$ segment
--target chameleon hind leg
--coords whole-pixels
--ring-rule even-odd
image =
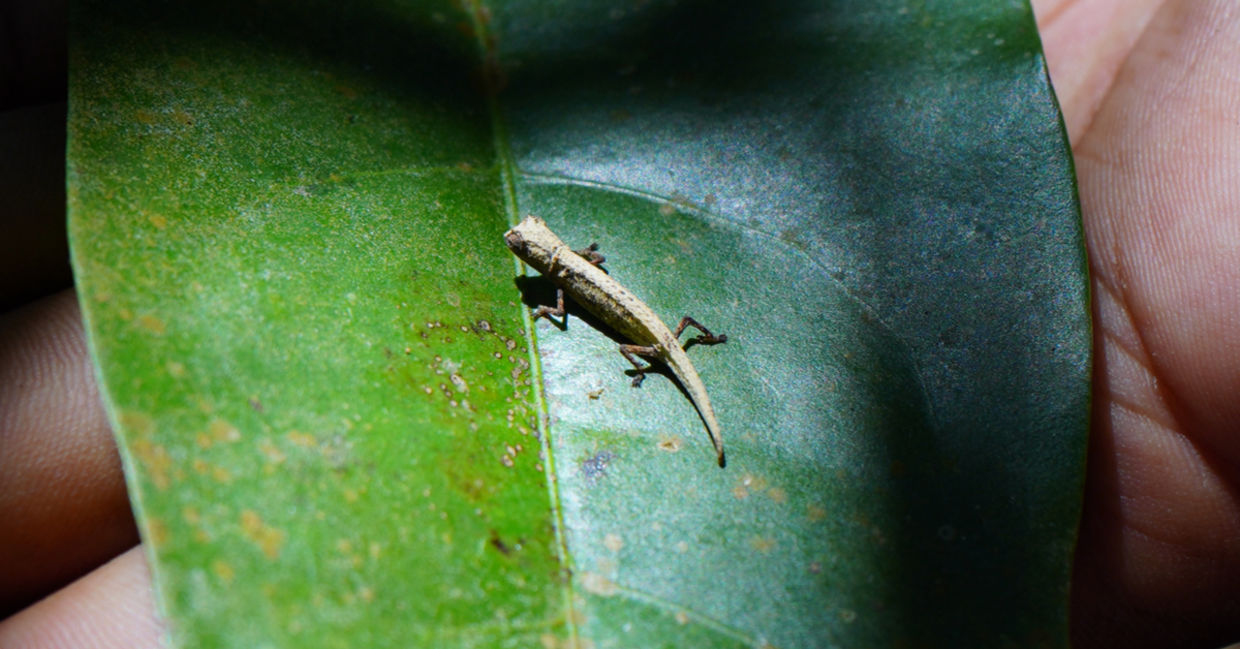
[[[632,382],[632,387],[639,387],[643,381],[647,372],[652,371],[653,367],[649,362],[642,366],[637,356],[658,357],[658,351],[652,346],[646,346],[626,344],[620,344],[619,349],[620,353],[633,365],[637,372]]]
[[[674,331],[674,336],[679,339],[680,335],[687,326],[691,326],[701,331],[703,335],[694,338],[689,342],[694,342],[700,344],[712,344],[725,343],[728,339],[726,334],[715,335],[713,333],[690,316],[684,316]]]

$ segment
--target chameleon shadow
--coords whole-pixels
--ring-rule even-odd
[[[565,316],[559,319],[545,318],[561,331],[567,331],[570,318],[579,319],[587,326],[603,334],[613,341],[617,346],[634,342],[625,337],[609,325],[583,308],[566,294],[564,300]],[[557,286],[544,276],[516,276],[514,282],[522,296],[522,303],[531,309],[535,309],[541,306],[554,306],[557,302]],[[651,365],[645,374],[657,374],[671,380],[686,400],[692,403],[692,399],[685,388],[666,365],[657,359],[641,358]],[[683,344],[686,351],[697,344],[697,338],[691,338]],[[639,374],[636,369],[630,368],[623,371],[626,376],[635,377]],[[623,358],[617,348],[615,356]]]

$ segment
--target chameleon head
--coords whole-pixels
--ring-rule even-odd
[[[518,224],[506,232],[504,236],[506,244],[514,254],[541,272],[546,272],[556,252],[565,245],[546,225],[542,219],[536,216],[529,215]]]

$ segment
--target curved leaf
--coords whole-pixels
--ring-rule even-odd
[[[729,6],[702,2],[493,4],[228,2],[196,7],[132,2],[82,3],[74,11],[69,152],[71,236],[84,311],[166,614],[179,646],[779,647],[936,645],[965,643],[1064,646],[1068,573],[1079,500],[1088,403],[1089,340],[1085,273],[1070,159],[1026,4],[790,2]],[[546,281],[522,277],[499,235],[523,213],[539,213],[571,244],[600,243],[609,271],[673,325],[686,313],[730,340],[689,349],[722,422],[730,463],[720,471],[693,406],[666,375],[631,389],[612,331],[574,310],[563,327],[529,319],[527,306],[553,298]]]

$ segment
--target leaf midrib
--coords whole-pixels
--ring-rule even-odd
[[[580,647],[579,613],[575,608],[574,588],[571,576],[571,562],[567,544],[564,513],[557,482],[555,457],[551,443],[541,361],[537,351],[537,342],[533,320],[529,311],[518,300],[516,308],[520,310],[527,342],[527,350],[531,376],[534,383],[531,393],[534,397],[538,431],[555,537],[555,543],[561,569],[567,577],[561,580],[561,593],[570,647]],[[515,185],[517,170],[510,144],[508,132],[499,105],[496,75],[490,66],[498,66],[498,58],[488,28],[489,20],[484,19],[483,12],[491,11],[478,0],[470,0],[468,7],[478,53],[484,69],[486,109],[490,117],[493,143],[500,179],[504,210],[509,226],[515,225],[521,220]],[[524,275],[523,263],[512,255],[514,275]]]

